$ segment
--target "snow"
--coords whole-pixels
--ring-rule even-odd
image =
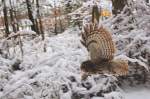
[[[53,84],[50,86],[56,85],[56,89],[59,88],[58,86],[64,83],[67,83],[68,81],[67,77],[74,75],[79,77],[78,80],[80,79],[80,75],[79,66],[82,60],[85,60],[86,52],[83,52],[87,50],[81,50],[81,48],[86,49],[81,46],[78,34],[73,33],[69,34],[67,30],[66,33],[58,35],[57,37],[46,38],[45,42],[47,42],[47,53],[42,52],[42,46],[41,42],[35,43],[33,39],[33,41],[26,41],[25,40],[23,48],[24,52],[24,57],[21,64],[20,65],[20,69],[21,67],[23,71],[16,71],[12,74],[10,75],[10,79],[4,83],[4,89],[3,93],[1,97],[4,97],[11,93],[13,93],[12,95],[17,98],[17,94],[16,92],[16,96],[14,92],[26,85],[30,88],[32,89],[30,85],[36,81],[36,79],[39,83],[48,84]],[[8,60],[6,60],[2,58],[3,60],[1,64],[2,66],[6,64],[7,64],[11,65]],[[53,88],[48,88],[47,90],[51,92]],[[18,48],[16,54],[20,54]],[[32,77],[33,76],[34,77],[35,75],[35,79],[28,79]],[[41,85],[45,90],[44,86],[46,87],[45,85]],[[3,67],[1,75],[2,74],[3,74]],[[20,57],[14,57],[15,59]],[[65,95],[62,96],[65,97]],[[33,46],[32,43],[32,42],[33,42]],[[15,55],[18,56],[20,55]]]
[[[124,98],[121,93],[116,92],[112,92],[108,94],[106,94],[104,95],[104,99],[113,99],[111,98],[118,99],[123,99]]]
[[[115,58],[117,58],[127,60],[130,62],[136,63],[136,62],[141,66],[142,66],[146,69],[148,70],[146,71],[149,71],[149,67],[143,62],[141,62],[141,61],[137,59],[133,59],[128,57],[124,55],[120,55]]]
[[[20,52],[18,47],[15,48],[16,52],[14,54],[13,51],[14,47],[10,47],[10,58],[6,59],[1,56],[0,66],[1,68],[0,75],[1,73],[0,87],[4,90],[0,92],[0,97],[3,99],[8,99],[11,97],[14,99],[21,97],[24,99],[29,98],[43,99],[44,96],[47,99],[52,99],[52,97],[63,99],[71,99],[72,95],[75,94],[80,95],[78,96],[86,95],[87,99],[88,99],[91,94],[93,95],[92,99],[112,99],[113,96],[116,99],[124,99],[123,92],[117,87],[115,82],[118,80],[115,77],[109,76],[94,75],[89,77],[85,82],[81,81],[80,64],[84,61],[88,59],[88,52],[80,42],[81,37],[80,36],[79,30],[75,28],[71,28],[63,33],[56,36],[50,37],[46,37],[45,41],[47,52],[43,52],[43,43],[39,37],[29,40],[23,39],[23,49],[24,53],[23,60],[20,56]],[[16,63],[18,59],[21,60],[20,70],[13,70],[12,66]],[[127,91],[124,96],[129,96],[129,99],[137,95],[132,95]],[[95,95],[102,91],[99,97]],[[109,87],[113,91],[111,92],[108,91]],[[23,31],[26,33],[31,31]],[[124,58],[124,56],[121,57]],[[143,91],[140,92],[143,93]]]
[[[1,69],[0,73],[2,77],[0,79],[0,88],[4,91],[1,91],[0,96],[3,99],[9,99],[10,97],[13,99],[17,99],[21,97],[23,98],[27,97],[32,99],[33,98],[40,99],[40,97],[46,97],[46,99],[52,99],[52,96],[56,98],[61,97],[61,99],[71,99],[72,95],[75,94],[79,97],[83,97],[82,94],[87,96],[84,97],[89,97],[90,94],[96,95],[101,90],[105,90],[100,94],[105,94],[105,91],[106,91],[112,87],[115,87],[112,89],[116,90],[115,83],[116,79],[110,76],[106,77],[99,77],[99,75],[92,76],[88,78],[85,82],[81,80],[80,66],[81,62],[87,60],[88,58],[88,52],[80,42],[80,37],[79,30],[75,28],[66,31],[62,34],[58,34],[57,36],[51,37],[46,37],[45,41],[44,41],[46,44],[47,52],[43,52],[43,43],[41,42],[41,38],[36,38],[32,40],[21,39],[23,40],[23,49],[24,53],[23,57],[24,58],[20,57],[20,50],[19,46],[14,47],[16,48],[10,46],[9,50],[10,54],[8,59],[3,58],[3,56],[0,57],[1,58],[0,65]],[[19,66],[19,70],[14,70],[16,69],[12,66],[16,66],[12,64],[16,64],[18,59],[22,62]],[[105,87],[104,85],[107,81],[107,85]],[[15,48],[15,54],[13,51]],[[113,82],[115,84],[112,86]],[[115,92],[118,93],[118,91]]]
[[[31,26],[32,24],[32,22],[28,19],[21,19],[19,23],[20,26]]]
[[[149,48],[150,40],[149,33],[150,25],[149,23],[150,17],[149,18],[150,13],[149,8],[140,0],[132,7],[125,7],[123,11],[116,17],[113,16],[101,23],[110,28],[111,28],[113,39],[115,42],[118,49],[115,57],[127,60],[130,62],[129,67],[129,76],[122,80],[116,78],[110,75],[93,75],[88,77],[86,81],[82,81],[81,78],[80,64],[85,60],[90,59],[88,53],[85,47],[80,43],[81,37],[80,31],[76,28],[70,28],[63,33],[55,36],[46,36],[44,41],[42,41],[41,37],[29,38],[22,38],[22,42],[23,56],[21,56],[21,49],[18,43],[17,39],[13,39],[11,38],[20,35],[35,35],[36,33],[32,31],[28,30],[23,30],[16,33],[11,34],[7,37],[12,39],[0,39],[0,99],[71,99],[75,97],[74,99],[124,99],[149,99],[150,95],[149,96],[150,89],[144,87],[135,89],[126,87],[134,85],[134,88],[139,84],[145,85],[144,81],[146,80],[147,85],[149,84],[149,80],[150,76],[148,72],[149,70],[149,64],[150,46]],[[88,5],[92,5],[90,0],[82,5],[83,6],[71,13],[69,15],[84,12],[83,17],[89,19],[87,8],[89,8]],[[130,10],[134,12],[133,15],[128,16],[125,10]],[[22,21],[28,21],[27,24],[31,25],[31,21],[27,20]],[[42,51],[44,46],[46,46],[46,52]],[[131,20],[135,19],[136,21],[132,23]],[[118,23],[118,19],[121,19],[122,21]],[[121,86],[118,86],[118,83],[121,83]],[[119,29],[114,29],[115,26]],[[122,91],[122,86],[125,87]],[[137,11],[133,10],[137,8]],[[130,29],[132,26],[133,30]],[[26,25],[26,22],[23,23]],[[142,67],[142,69],[138,69]]]
[[[129,89],[125,91],[125,99],[149,99],[150,97],[150,89],[144,88],[129,88]]]
[[[125,99],[149,99],[150,95],[149,92],[150,94],[150,89],[145,88],[141,87],[143,88],[130,88],[124,91],[124,93],[123,93],[125,97]],[[103,99],[105,98],[99,97],[94,97],[91,99]],[[112,98],[108,98],[108,99],[112,99]],[[118,99],[116,98],[114,98],[114,99]],[[114,92],[113,94],[115,94]]]
[[[20,36],[31,35],[36,35],[36,32],[29,30],[21,30],[16,33],[12,33],[5,39],[8,39],[14,37]]]
[[[96,97],[91,98],[94,99],[102,99],[104,98]]]

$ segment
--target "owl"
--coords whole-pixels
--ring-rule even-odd
[[[86,61],[82,62],[81,67],[80,66],[82,73],[83,71],[82,78],[83,79],[85,78],[89,75],[94,74],[109,74],[117,76],[120,76],[127,75],[128,71],[128,65],[127,61],[119,59],[114,59],[115,49],[115,45],[112,39],[112,37],[109,31],[107,31],[107,29],[102,26],[98,27],[98,26],[94,24],[89,24],[91,25],[86,25],[84,28],[84,32],[82,34],[82,38],[81,42],[87,49],[89,53],[90,59]]]

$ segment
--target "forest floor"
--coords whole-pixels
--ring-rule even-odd
[[[138,88],[133,87],[131,88],[125,88],[124,93],[123,91],[125,99],[150,99],[150,89],[142,87]],[[103,99],[105,98],[95,97],[93,98],[91,99]]]
[[[137,88],[133,87],[135,88],[129,88],[123,91],[125,91],[125,99],[150,99],[150,89],[142,87],[141,88]]]
[[[41,42],[39,38],[29,41],[31,40],[24,40],[23,45],[24,56],[19,68],[21,70],[14,70],[11,65],[15,63],[18,58],[21,59],[20,55],[20,51],[19,47],[15,47],[15,54],[14,51],[14,47],[10,48],[10,59],[5,59],[2,57],[0,57],[0,90],[1,88],[0,95],[0,99],[52,99],[51,96],[56,95],[58,92],[60,95],[61,99],[72,99],[71,96],[71,91],[74,92],[79,92],[83,91],[92,92],[92,90],[88,91],[89,90],[85,90],[85,88],[81,86],[81,79],[80,66],[81,62],[82,62],[88,58],[88,54],[86,50],[82,45],[80,42],[80,33],[76,32],[79,30],[74,29],[70,29],[68,30],[62,34],[58,34],[57,36],[50,37],[46,37],[46,40],[45,40],[47,52],[43,52],[43,42]],[[126,99],[150,99],[150,89],[147,89],[143,87],[141,88],[136,88],[132,87],[134,88],[125,88],[123,91],[125,98]],[[89,77],[90,79],[91,84],[95,87],[94,91],[95,91],[99,88],[101,88],[101,86],[100,82],[104,82],[100,80],[96,82],[94,82],[94,80]],[[66,86],[65,87],[64,92],[65,90],[65,94],[61,92],[56,91],[60,90],[60,85]],[[94,97],[91,99],[102,99],[104,98],[96,97],[98,98]],[[71,84],[71,88],[73,89],[65,88],[70,86],[70,82]],[[102,87],[106,88],[103,85]],[[119,98],[114,98],[117,99],[121,99]],[[60,98],[56,98],[54,99],[58,99]]]

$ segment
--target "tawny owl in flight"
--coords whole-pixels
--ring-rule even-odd
[[[89,24],[91,25],[86,25],[84,28],[84,32],[82,34],[82,39],[81,43],[86,47],[88,51],[90,56],[90,60],[88,60],[82,63],[81,66],[81,71],[85,73],[82,75],[82,79],[83,79],[88,76],[86,75],[95,74],[110,74],[118,76],[126,75],[128,72],[128,66],[127,62],[119,59],[115,60],[114,58],[115,48],[114,42],[113,42],[111,34],[106,30],[103,26],[99,27],[93,24]]]

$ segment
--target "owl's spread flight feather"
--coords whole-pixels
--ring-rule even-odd
[[[98,28],[99,27],[94,24],[89,24],[91,25],[86,25],[84,28],[84,32],[82,34],[82,39],[81,43],[86,47],[89,53],[91,59],[86,61],[81,64],[81,70],[85,72],[87,76],[87,72],[89,74],[98,74],[96,73],[103,74],[122,75],[126,75],[128,72],[128,63],[126,61],[120,60],[114,60],[114,56],[115,50],[116,49],[113,41],[112,38],[111,34],[102,26]],[[82,76],[85,77],[85,75]]]

